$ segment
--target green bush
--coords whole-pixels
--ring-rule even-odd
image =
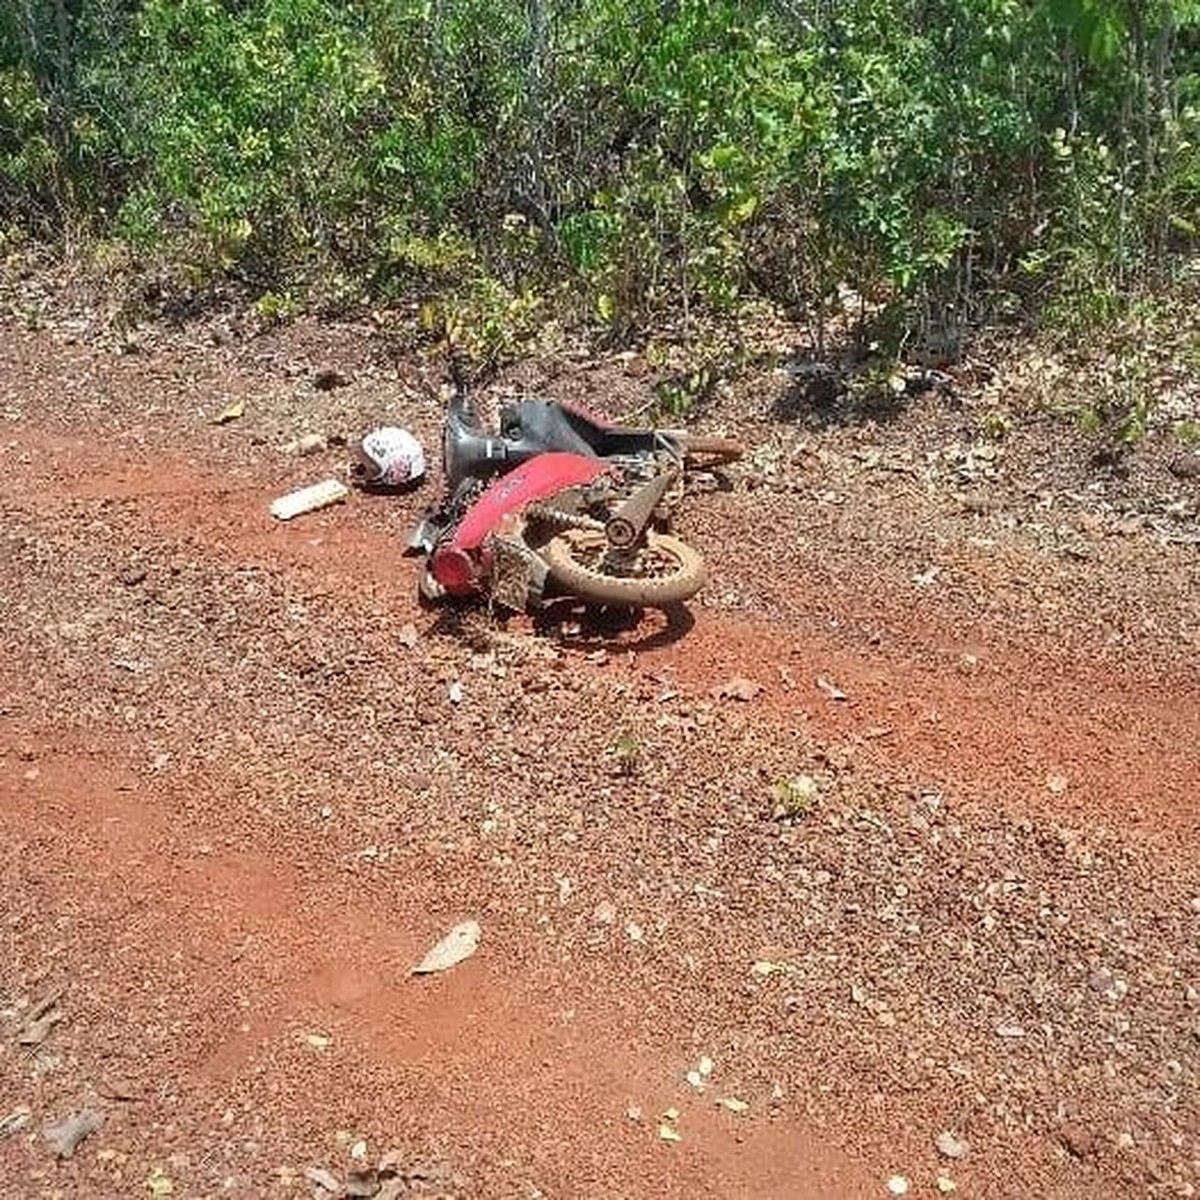
[[[0,9],[0,220],[46,235],[98,234],[176,264],[200,285],[233,274],[279,296],[454,296],[461,311],[515,312],[519,324],[564,306],[618,338],[645,324],[687,318],[696,309],[735,312],[750,295],[766,296],[822,324],[849,288],[908,337],[930,326],[1041,311],[1076,324],[1112,313],[1128,294],[1195,249],[1200,182],[1200,3],[1184,0],[1131,5],[1123,0],[853,0],[809,5],[783,0],[329,0],[26,0]]]

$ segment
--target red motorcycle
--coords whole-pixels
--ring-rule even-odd
[[[498,437],[478,427],[465,392],[452,397],[443,432],[444,500],[424,517],[410,539],[408,552],[426,557],[421,587],[424,598],[483,596],[516,611],[553,596],[569,596],[589,604],[635,608],[671,608],[694,596],[706,580],[703,559],[696,550],[667,531],[672,507],[684,493],[688,468],[721,466],[742,456],[741,444],[731,439],[698,437],[683,432],[615,427],[566,404],[527,400],[502,410]]]

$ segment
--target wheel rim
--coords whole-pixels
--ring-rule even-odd
[[[589,531],[570,530],[567,535],[573,559],[583,568],[596,575],[612,577],[646,579],[666,579],[679,574],[685,565],[669,546],[657,541],[642,544],[627,552],[614,549],[602,534]]]

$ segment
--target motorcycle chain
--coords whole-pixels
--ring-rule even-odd
[[[582,514],[571,513],[542,503],[535,502],[528,505],[526,509],[527,518],[561,529],[576,529],[602,532],[605,528],[604,523],[592,517]]]

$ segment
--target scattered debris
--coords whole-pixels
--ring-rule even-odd
[[[349,494],[349,489],[338,480],[331,478],[298,490],[273,501],[270,507],[271,514],[280,520],[290,520],[297,516],[320,509],[341,501]]]
[[[958,1160],[964,1158],[969,1150],[969,1143],[958,1137],[952,1132],[947,1130],[940,1133],[935,1140],[935,1144],[939,1153],[949,1159]]]
[[[709,693],[716,699],[733,699],[745,702],[751,701],[763,690],[762,685],[753,680],[740,676],[735,676],[724,682],[714,686]]]
[[[475,920],[467,920],[454,927],[444,938],[431,948],[422,960],[412,970],[412,974],[426,974],[444,971],[467,959],[476,952],[481,934],[481,928]]]
[[[816,680],[816,686],[830,701],[844,701],[848,699],[847,694],[823,676],[818,676]]]
[[[73,1113],[43,1127],[43,1136],[60,1159],[70,1159],[80,1144],[103,1125],[105,1118],[103,1111],[96,1109],[86,1109]]]
[[[216,425],[221,425],[229,423],[242,417],[245,411],[245,407],[244,402],[238,401],[228,405],[212,418],[212,423]]]

